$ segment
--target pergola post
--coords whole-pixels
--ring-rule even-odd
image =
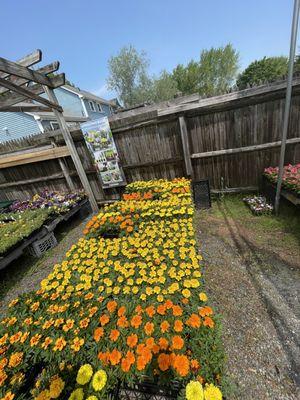
[[[73,139],[71,135],[65,120],[62,112],[57,109],[53,108],[52,110],[56,118],[61,130],[63,137],[68,148],[72,159],[81,182],[85,191],[89,198],[92,209],[94,213],[98,213],[99,209],[96,199],[91,187],[84,169],[74,144]],[[48,97],[50,102],[54,103],[58,105],[58,103],[54,90],[44,85],[44,90]]]

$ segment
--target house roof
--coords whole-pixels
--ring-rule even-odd
[[[100,103],[109,105],[116,108],[118,106],[116,103],[116,99],[108,100],[106,100],[94,94],[84,90],[82,90],[76,87],[70,86],[72,85],[65,84],[65,85],[61,87],[73,92],[78,93],[76,94],[80,95],[89,100],[92,100]]]

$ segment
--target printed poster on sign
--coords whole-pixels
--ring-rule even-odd
[[[107,117],[103,117],[103,118],[87,122],[81,124],[81,128],[87,145],[94,160],[95,165],[99,173],[99,175],[103,188],[122,186],[126,184],[124,173],[120,165],[117,151]]]

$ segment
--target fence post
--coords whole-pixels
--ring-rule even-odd
[[[64,139],[67,146],[68,147],[73,161],[83,187],[89,199],[93,212],[96,213],[99,211],[99,208],[94,194],[78,154],[74,144],[73,139],[71,135],[65,120],[63,116],[62,112],[61,112],[53,108],[53,112],[58,122]],[[56,97],[54,91],[46,86],[43,87],[50,101],[59,104]]]
[[[188,138],[188,135],[186,121],[184,116],[180,116],[179,119],[180,131],[182,143],[185,166],[186,174],[188,177],[193,179],[194,177],[193,169],[191,160],[191,156]]]
[[[61,169],[66,180],[68,186],[71,191],[75,191],[75,186],[69,173],[69,171],[66,164],[65,163],[63,158],[58,158],[58,161]],[[51,143],[53,147],[57,147],[56,142],[55,144],[54,140],[51,140]]]

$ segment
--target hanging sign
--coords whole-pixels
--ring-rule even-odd
[[[99,119],[82,123],[81,128],[87,145],[94,160],[94,164],[98,170],[101,183],[103,188],[107,188],[119,186],[123,186],[126,184],[126,180],[121,166],[120,166],[118,154],[110,127],[107,116]]]

